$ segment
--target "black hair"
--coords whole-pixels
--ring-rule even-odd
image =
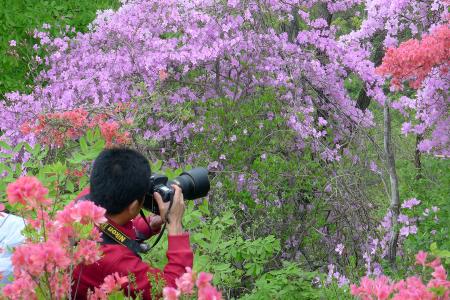
[[[90,199],[97,205],[105,208],[107,213],[113,215],[121,212],[135,200],[141,201],[150,188],[150,182],[151,170],[148,160],[141,154],[134,150],[126,148],[115,148],[103,150],[96,159],[94,163],[90,178]]]

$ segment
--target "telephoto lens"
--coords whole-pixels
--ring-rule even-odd
[[[159,208],[153,197],[153,193],[156,192],[160,194],[164,202],[168,202],[171,201],[175,192],[171,185],[174,184],[178,185],[181,189],[185,200],[192,200],[207,196],[210,189],[210,184],[208,176],[208,170],[204,168],[195,168],[193,169],[182,173],[172,181],[168,181],[167,177],[163,175],[155,174],[150,177],[150,191],[146,194],[144,202],[144,208],[154,213],[159,215]]]
[[[210,184],[208,176],[208,171],[204,168],[195,168],[187,172],[183,172],[171,182],[177,184],[181,188],[183,193],[184,199],[191,200],[197,199],[206,196],[210,189]]]

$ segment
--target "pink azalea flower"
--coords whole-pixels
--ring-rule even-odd
[[[416,256],[416,264],[421,264],[419,265],[425,266],[427,255],[427,253],[423,251],[419,251],[419,252]]]
[[[362,278],[360,283],[360,287],[353,285],[351,287],[351,291],[352,295],[360,297],[362,299],[372,299],[374,298],[380,300],[384,300],[388,299],[394,288],[389,282],[389,278],[385,276],[381,276],[373,280],[367,277]],[[376,297],[370,297],[374,295]]]
[[[101,252],[99,248],[99,244],[97,242],[90,240],[86,240],[82,239],[84,240],[80,240],[77,246],[77,250],[74,256],[74,258],[77,262],[81,262],[87,265],[91,264],[97,261],[101,258]]]
[[[200,288],[198,292],[198,300],[221,300],[222,298],[222,297],[221,293],[216,290],[213,286],[207,286]]]
[[[7,193],[8,199],[11,204],[18,203],[23,205],[28,208],[37,208],[43,205],[47,205],[52,202],[46,198],[48,191],[37,178],[25,176],[18,179],[14,182],[9,184],[7,188]]]
[[[432,276],[436,279],[444,281],[446,281],[447,277],[446,271],[442,265],[441,265],[434,267],[434,273],[433,271]]]
[[[162,70],[159,70],[158,74],[160,82],[161,81],[163,81],[168,78],[168,73],[164,70],[160,69]]]
[[[213,276],[212,274],[203,272],[200,272],[197,279],[196,284],[198,288],[202,288],[210,285],[210,281],[212,280]]]
[[[28,276],[24,275],[23,277],[17,278],[11,283],[6,285],[2,290],[3,295],[9,298],[14,300],[27,299],[36,299],[35,289],[36,285],[32,278]]]
[[[104,208],[96,206],[93,202],[89,201],[82,201],[75,204],[70,214],[74,221],[80,222],[82,224],[88,224],[90,221],[96,224],[105,223],[107,220],[104,215],[106,211]]]
[[[71,203],[65,207],[63,211],[58,211],[56,217],[58,224],[65,224],[70,226],[74,222],[78,222],[82,224],[87,224],[91,222],[98,224],[105,223],[107,220],[104,215],[106,211],[104,208],[97,206],[91,201],[83,201],[76,203]]]
[[[181,293],[177,290],[175,288],[169,287],[165,287],[163,290],[163,299],[166,300],[177,300]]]
[[[62,270],[66,269],[71,264],[71,260],[67,252],[58,242],[52,241],[48,241],[44,243],[32,244],[24,244],[16,248],[12,258],[12,262],[15,269],[22,270],[33,276],[40,276],[45,271],[52,272],[57,269]]]
[[[125,276],[121,277],[116,271],[114,274],[111,274],[105,277],[104,282],[101,287],[104,291],[108,293],[116,290],[120,290],[124,284],[128,283],[128,278]]]
[[[112,292],[120,290],[124,284],[128,283],[128,278],[125,276],[121,277],[117,272],[114,273],[109,275],[105,277],[104,282],[99,288],[94,288],[94,293],[88,294],[88,299],[91,300],[106,300],[108,299],[108,295]]]
[[[193,292],[194,284],[194,275],[192,272],[191,268],[187,267],[186,268],[186,273],[184,273],[181,277],[176,279],[175,282],[178,289],[181,293],[186,294],[190,294]]]
[[[429,266],[433,268],[435,268],[439,266],[440,264],[441,266],[441,261],[439,257],[437,258],[431,262],[426,265]]]
[[[416,277],[410,277],[406,279],[403,285],[396,286],[397,292],[391,300],[433,300],[433,294],[428,291],[426,287],[423,283],[420,278]]]

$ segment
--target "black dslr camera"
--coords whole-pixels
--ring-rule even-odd
[[[182,173],[172,181],[168,181],[167,177],[159,174],[155,174],[150,177],[150,191],[145,195],[144,208],[158,215],[159,215],[159,208],[152,194],[156,192],[160,194],[164,202],[168,202],[172,201],[175,191],[171,185],[174,184],[178,185],[181,189],[184,197],[184,199],[191,200],[206,196],[210,188],[210,183],[208,177],[208,171],[204,168],[195,168],[187,172]]]

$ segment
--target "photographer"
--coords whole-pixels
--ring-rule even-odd
[[[145,157],[136,151],[129,149],[107,149],[100,154],[94,163],[90,179],[90,190],[84,190],[77,200],[91,200],[97,205],[106,209],[107,225],[116,229],[127,237],[131,243],[117,243],[103,233],[103,241],[101,248],[103,255],[101,259],[92,265],[80,265],[75,268],[73,275],[72,293],[73,299],[86,299],[88,290],[93,290],[102,284],[105,277],[116,272],[121,276],[127,276],[131,274],[135,277],[132,283],[124,284],[122,288],[125,295],[135,296],[141,292],[143,299],[151,299],[151,287],[148,274],[165,281],[166,286],[175,286],[175,279],[181,276],[185,271],[185,267],[192,267],[193,257],[188,233],[183,232],[182,222],[185,206],[182,191],[176,184],[172,186],[175,190],[171,207],[169,202],[164,202],[158,193],[154,193],[153,196],[159,208],[160,216],[154,216],[145,220],[139,215],[144,203],[146,193],[152,189],[149,179],[151,175],[150,165]],[[130,244],[135,245],[137,239],[147,239],[152,235],[158,233],[162,224],[167,221],[168,234],[168,247],[167,254],[168,262],[163,271],[153,268],[142,260]]]

